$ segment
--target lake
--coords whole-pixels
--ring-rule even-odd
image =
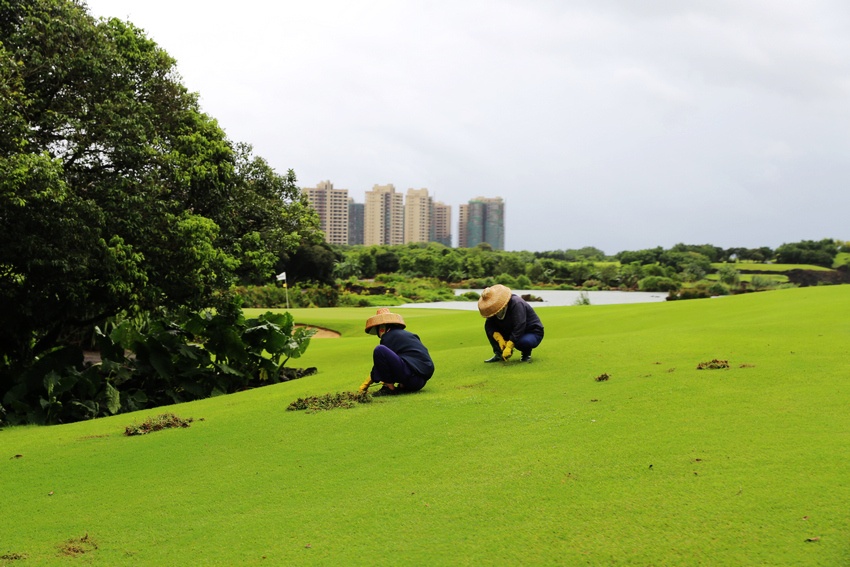
[[[640,303],[661,302],[666,301],[667,294],[662,292],[593,291],[533,290],[512,290],[512,294],[521,295],[530,294],[543,300],[539,302],[533,301],[528,303],[535,308],[553,306],[573,306],[580,297],[582,293],[586,294],[591,305],[602,305]],[[477,301],[447,301],[445,302],[419,303],[410,303],[399,306],[406,308],[426,308],[453,309],[477,311]],[[454,294],[459,295],[469,291],[475,291],[480,294],[484,290],[457,289]]]

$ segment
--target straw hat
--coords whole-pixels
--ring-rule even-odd
[[[506,306],[511,297],[511,290],[502,284],[498,284],[484,289],[478,301],[478,308],[481,315],[486,318],[493,316]]]
[[[365,332],[371,334],[377,334],[377,326],[388,324],[398,325],[404,328],[406,325],[401,315],[390,312],[388,308],[379,308],[376,315],[369,318],[366,323]]]

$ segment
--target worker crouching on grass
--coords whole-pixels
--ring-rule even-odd
[[[365,332],[380,337],[380,344],[373,350],[373,365],[369,378],[360,386],[360,391],[364,392],[373,384],[381,383],[382,387],[373,395],[380,396],[419,391],[433,375],[435,367],[428,351],[417,335],[405,330],[405,322],[399,314],[392,313],[386,308],[377,309],[377,314],[366,321]]]
[[[485,325],[485,332],[494,352],[494,356],[484,361],[489,363],[509,359],[516,349],[521,353],[521,362],[531,362],[531,353],[542,341],[544,334],[544,328],[538,316],[529,304],[519,296],[512,294],[510,289],[503,285],[499,284],[484,289],[478,301],[478,308],[481,315],[486,318]]]

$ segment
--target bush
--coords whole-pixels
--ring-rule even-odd
[[[284,366],[290,359],[302,356],[315,330],[295,326],[290,313],[266,313],[255,319],[245,320],[237,303],[222,307],[218,313],[206,312],[179,316],[163,313],[141,324],[137,321],[123,320],[106,333],[97,328],[95,339],[101,355],[101,363],[85,363],[80,348],[67,346],[55,349],[38,358],[28,370],[18,375],[3,400],[9,411],[7,422],[49,424],[70,422],[188,401],[289,380],[284,373]]]
[[[492,286],[497,283],[491,276],[486,278],[475,278],[468,280],[467,284],[470,288],[479,289],[484,289]]]
[[[403,279],[396,283],[396,291],[397,295],[408,299],[412,302],[433,302],[450,301],[455,299],[454,290],[445,283],[435,278],[413,278],[411,279]]]
[[[238,286],[233,288],[233,293],[240,298],[244,307],[253,308],[270,308],[285,307],[287,290],[285,288],[270,284],[262,286]]]
[[[749,287],[756,290],[766,290],[775,288],[779,284],[776,280],[768,276],[764,275],[753,275],[749,283]]]
[[[244,307],[251,308],[279,308],[290,307],[334,307],[338,305],[339,293],[334,287],[322,284],[314,285],[296,285],[286,288],[270,284],[262,286],[239,286],[232,289],[233,294],[240,298]]]
[[[517,283],[515,278],[510,275],[506,273],[503,273],[496,276],[495,281],[497,284],[501,284],[513,289],[517,288]]]
[[[367,307],[371,305],[371,298],[376,296],[364,295],[348,292],[344,292],[339,296],[338,305],[340,307]]]
[[[730,294],[730,288],[726,285],[722,283],[716,282],[708,287],[708,292],[713,296],[722,296]]]
[[[676,291],[681,287],[680,283],[670,278],[658,276],[649,276],[642,279],[637,283],[640,291],[664,291],[668,292],[672,291]]]

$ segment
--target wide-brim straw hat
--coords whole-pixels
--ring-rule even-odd
[[[511,297],[511,290],[507,287],[501,284],[498,284],[484,289],[478,301],[478,308],[481,315],[486,318],[491,317],[498,313],[501,309],[507,305]]]
[[[401,315],[395,313],[391,313],[388,308],[379,308],[376,315],[369,318],[366,323],[365,332],[371,334],[377,334],[377,327],[383,324],[389,324],[398,325],[404,328],[406,325]]]

